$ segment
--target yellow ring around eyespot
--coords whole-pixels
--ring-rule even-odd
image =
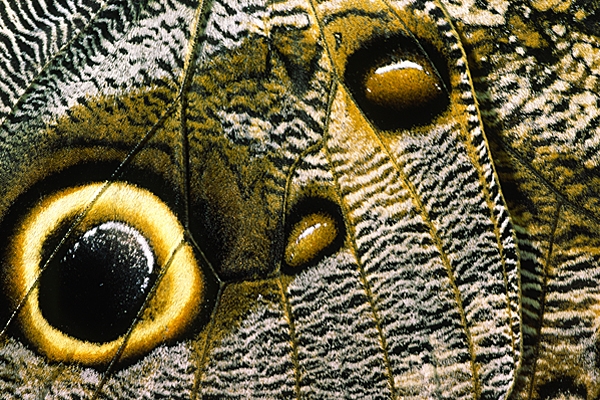
[[[150,243],[154,251],[157,265],[162,268],[172,256],[172,261],[160,284],[155,296],[144,313],[145,317],[152,314],[152,318],[143,318],[134,328],[120,359],[122,361],[142,355],[164,342],[174,339],[182,333],[196,317],[204,294],[204,282],[190,246],[183,242],[184,230],[176,217],[162,201],[149,192],[129,184],[114,182],[96,199],[104,185],[99,183],[64,190],[50,197],[31,210],[11,245],[10,259],[12,268],[11,278],[12,298],[17,302],[25,296],[30,288],[34,286],[40,270],[42,247],[47,238],[60,227],[61,222],[76,216],[95,198],[95,202],[82,222],[84,226],[91,226],[111,220],[121,221],[140,231]],[[80,363],[86,365],[107,365],[122,344],[122,338],[100,344],[83,341],[69,336],[50,325],[41,312],[38,302],[38,288],[34,287],[19,315],[19,321],[25,337],[43,354],[55,361]]]

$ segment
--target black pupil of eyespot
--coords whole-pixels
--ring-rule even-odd
[[[126,333],[133,322],[154,280],[154,256],[149,244],[139,231],[121,222],[106,222],[91,229],[67,246],[55,262],[51,262],[41,276],[39,288],[39,301],[42,314],[50,324],[67,334],[78,339],[100,343],[113,340]]]

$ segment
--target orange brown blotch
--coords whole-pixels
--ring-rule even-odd
[[[338,230],[336,221],[329,215],[321,213],[314,213],[306,216],[294,225],[289,236],[284,255],[286,264],[292,267],[296,267],[301,266],[310,262],[325,249],[332,244],[338,235]]]
[[[443,94],[443,89],[437,76],[424,69],[420,65],[413,62],[402,61],[398,63],[377,69],[369,73],[365,80],[364,86],[366,99],[376,105],[387,109],[400,111],[412,109],[425,106],[429,103],[433,102]]]

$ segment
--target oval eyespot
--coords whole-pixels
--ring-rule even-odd
[[[449,105],[447,69],[443,67],[439,53],[430,46],[421,47],[412,39],[401,36],[395,37],[377,39],[361,48],[348,58],[345,74],[345,81],[360,108],[376,127],[383,130],[392,130],[408,128],[429,123]]]
[[[336,223],[332,217],[319,213],[307,215],[294,226],[289,236],[285,251],[285,263],[291,267],[297,267],[308,263],[325,249],[332,244],[339,234]]]
[[[305,266],[312,265],[342,247],[345,235],[345,229],[340,208],[337,204],[325,199],[312,197],[302,200],[292,210],[288,224],[284,254],[284,265],[288,272],[295,273]]]
[[[175,339],[188,329],[197,316],[205,295],[205,279],[195,259],[192,248],[185,242],[183,228],[168,206],[150,192],[129,184],[116,182],[109,185],[92,184],[60,191],[42,201],[30,210],[8,247],[9,268],[6,289],[14,309],[25,298],[18,316],[19,327],[23,335],[39,352],[56,361],[80,363],[86,365],[107,365],[116,354],[157,279],[157,287],[131,331],[119,362],[141,356],[162,343]],[[85,217],[64,241],[65,234],[76,219],[92,201]],[[53,252],[51,259],[44,269],[44,263]]]

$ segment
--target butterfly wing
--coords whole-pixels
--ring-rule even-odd
[[[381,397],[404,396],[457,398],[470,397],[502,398],[510,391],[520,360],[520,325],[517,262],[511,229],[484,138],[465,56],[458,36],[440,6],[430,2],[254,2],[164,3],[105,3],[89,12],[84,26],[44,58],[44,68],[34,70],[7,103],[3,131],[9,139],[5,152],[3,222],[15,230],[40,198],[66,197],[65,188],[106,180],[106,189],[131,185],[155,194],[172,212],[178,223],[159,223],[157,228],[181,224],[181,230],[158,257],[160,269],[166,271],[186,262],[173,261],[189,247],[192,278],[179,280],[166,272],[157,281],[155,298],[105,358],[93,358],[78,347],[65,352],[48,350],[30,332],[26,311],[38,301],[29,291],[43,267],[33,274],[15,273],[12,260],[4,262],[10,288],[20,275],[34,276],[17,295],[8,288],[10,309],[4,324],[17,332],[7,336],[2,352],[10,379],[4,384],[12,395],[42,387],[45,394],[155,397],[163,393],[180,397]],[[181,300],[191,304],[192,323],[166,324],[162,332],[177,332],[164,343],[132,350],[139,327],[161,315],[158,311],[188,282],[202,282],[204,289]],[[366,80],[377,68],[404,61],[416,64],[417,83],[396,71],[402,84],[390,94],[397,117],[371,109],[372,99],[363,92]],[[71,225],[91,226],[104,218],[121,219],[145,233],[145,224],[127,218],[130,212],[152,208],[143,200],[115,200],[108,213],[95,218],[97,204],[119,198],[102,189]],[[318,224],[335,226],[321,236],[307,232]],[[25,346],[67,364],[52,364]],[[423,90],[432,92],[424,100],[418,95]],[[149,238],[154,250],[160,240]]]
[[[550,398],[560,394],[574,398],[597,398],[600,389],[598,382],[598,320],[596,311],[598,300],[598,197],[597,126],[598,104],[597,86],[598,64],[594,61],[598,50],[597,3],[593,2],[585,5],[578,2],[549,4],[512,2],[502,5],[490,3],[447,4],[448,10],[460,23],[466,47],[470,49],[475,86],[484,111],[482,115],[511,215],[516,226],[521,254],[524,334],[524,361],[515,398]]]

